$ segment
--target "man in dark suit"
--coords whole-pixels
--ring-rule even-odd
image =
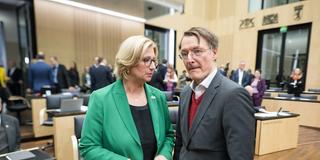
[[[113,81],[112,73],[110,68],[103,63],[102,64],[103,60],[100,56],[98,60],[99,65],[95,66],[97,67],[92,67],[89,72],[90,73],[91,81],[91,90],[92,92],[96,90],[104,87],[112,83]]]
[[[192,81],[189,87],[185,87],[180,96],[179,118],[177,123],[175,148],[174,155],[174,160],[248,160],[253,159],[255,134],[255,125],[254,112],[250,96],[246,90],[217,72],[217,67],[215,63],[218,45],[218,41],[217,37],[204,28],[194,27],[185,32],[181,41],[179,48],[181,52],[180,57],[183,61],[187,71]]]
[[[69,76],[66,68],[63,64],[59,64],[58,59],[58,58],[54,56],[55,57],[51,57],[50,60],[52,67],[52,75],[54,84],[58,92],[60,92],[61,89],[69,89],[70,86],[71,88]]]
[[[12,95],[22,95],[21,90],[22,92],[22,82],[23,84],[22,77],[22,70],[16,66],[16,62],[14,61],[10,61],[9,63],[9,67],[7,75],[10,77],[9,81],[7,81],[7,85]]]
[[[29,66],[29,87],[31,87],[27,90],[30,92],[31,91],[30,88],[32,88],[33,92],[36,93],[40,93],[42,87],[46,85],[52,85],[52,70],[51,66],[44,61],[45,57],[43,53],[37,55],[37,61]]]
[[[0,154],[2,154],[15,151],[19,149],[20,141],[20,132],[19,123],[17,119],[16,118],[6,114],[2,113],[2,103],[0,98]]]
[[[243,61],[241,61],[239,65],[239,68],[235,71],[233,73],[231,77],[231,81],[232,80],[242,86],[245,87],[248,85],[250,85],[251,79],[250,80],[250,75],[244,70],[245,68],[245,62]]]
[[[165,76],[167,72],[167,61],[168,60],[164,59],[162,60],[162,64],[160,64],[157,68],[157,70],[161,76],[162,80],[166,79],[165,78]]]

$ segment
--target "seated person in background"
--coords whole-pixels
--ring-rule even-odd
[[[180,88],[184,88],[187,84],[187,81],[191,81],[191,80],[187,75],[187,74],[186,70],[183,70],[182,73],[183,74],[179,76],[179,86]]]
[[[252,95],[253,105],[256,106],[261,106],[262,101],[264,93],[266,90],[266,82],[265,80],[261,78],[261,71],[260,69],[256,69],[254,76],[254,77],[251,82],[252,91]]]
[[[17,119],[16,118],[6,114],[2,113],[2,102],[0,98],[0,154],[2,154],[15,151],[19,149],[20,139],[20,132],[19,123]]]
[[[288,83],[288,94],[294,94],[295,97],[300,97],[300,95],[303,91],[304,90],[303,75],[301,69],[297,68],[293,70]]]
[[[173,67],[170,63],[167,67],[167,72],[165,76],[164,82],[166,83],[166,91],[173,91],[178,81],[178,79]]]

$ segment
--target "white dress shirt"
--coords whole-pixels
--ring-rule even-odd
[[[190,86],[193,91],[195,94],[195,98],[198,99],[206,90],[209,86],[217,72],[217,68],[214,68],[212,72],[197,86],[194,86],[194,81],[191,82]]]

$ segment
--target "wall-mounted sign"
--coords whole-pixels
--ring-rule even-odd
[[[296,20],[300,20],[302,17],[303,9],[303,5],[297,5],[299,6],[295,6],[294,9],[294,19]]]
[[[273,14],[267,15],[263,17],[263,21],[262,25],[266,25],[278,23],[278,14],[277,13]]]
[[[244,29],[254,27],[255,25],[253,20],[255,19],[253,18],[248,18],[240,20],[240,21],[239,29]]]

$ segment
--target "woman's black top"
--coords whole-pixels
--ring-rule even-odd
[[[151,116],[148,105],[142,106],[134,106],[130,105],[131,112],[136,126],[137,131],[139,135],[142,147],[144,160],[153,160],[156,154],[157,148],[157,142],[155,137],[153,125]]]

